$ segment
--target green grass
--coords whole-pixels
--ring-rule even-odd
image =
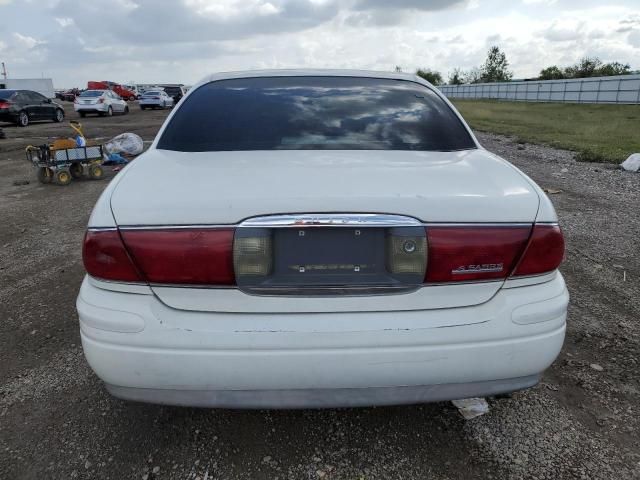
[[[545,144],[578,152],[577,159],[583,161],[621,163],[632,153],[640,152],[640,105],[609,105],[513,102],[489,100],[473,100],[451,99],[473,129],[506,135],[515,136],[518,141]]]

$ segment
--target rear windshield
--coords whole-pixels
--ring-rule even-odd
[[[8,99],[14,95],[15,91],[13,90],[4,90],[0,89],[0,99]]]
[[[82,92],[80,96],[83,97],[97,97],[101,96],[104,92],[99,90],[89,90]]]
[[[158,91],[147,91],[142,95],[145,96],[160,95],[160,92]]]
[[[205,84],[190,94],[175,113],[156,146],[160,149],[190,152],[242,150],[309,149],[408,150],[449,151],[475,148],[474,142],[462,123],[447,104],[428,88],[412,81],[353,77],[264,77],[258,78],[223,80]]]

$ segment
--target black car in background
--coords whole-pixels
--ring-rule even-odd
[[[64,108],[59,104],[35,91],[25,90],[0,89],[0,121],[15,123],[19,126],[26,127],[31,121],[46,120],[50,120],[56,122],[63,122],[65,115]]]
[[[172,97],[174,101],[174,106],[178,103],[186,93],[184,86],[180,85],[161,85],[162,89],[171,97]]]

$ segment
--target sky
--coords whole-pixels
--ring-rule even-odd
[[[53,78],[55,88],[84,87],[88,80],[108,80],[124,83],[193,83],[213,72],[270,68],[357,68],[390,71],[397,65],[408,72],[422,67],[440,71],[446,79],[454,68],[470,69],[482,63],[490,46],[498,45],[506,54],[515,78],[535,77],[543,67],[556,64],[564,67],[585,56],[597,56],[604,61],[618,61],[631,64],[632,69],[640,69],[640,0],[259,0],[0,0],[0,61],[5,61],[10,78]]]

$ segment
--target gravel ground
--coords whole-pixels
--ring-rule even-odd
[[[576,163],[571,152],[515,142],[507,138],[480,133],[479,138],[486,147],[513,162],[544,187],[559,192],[552,195],[567,238],[568,251],[563,270],[572,296],[567,339],[561,356],[546,373],[540,385],[510,398],[490,399],[490,414],[466,422],[449,403],[405,407],[308,411],[239,411],[175,408],[129,403],[111,398],[85,362],[80,346],[74,302],[83,274],[80,255],[81,238],[92,206],[107,182],[75,181],[66,188],[38,184],[24,158],[23,147],[69,131],[63,125],[39,124],[23,129],[6,127],[8,139],[0,141],[0,246],[0,479],[70,478],[197,479],[227,478],[332,479],[416,478],[445,479],[489,478],[493,479],[640,478],[639,390],[640,266],[638,243],[640,236],[640,175],[623,172],[608,165]],[[88,136],[107,138],[127,130],[136,132],[151,141],[166,113],[133,110],[130,116],[82,120]]]

